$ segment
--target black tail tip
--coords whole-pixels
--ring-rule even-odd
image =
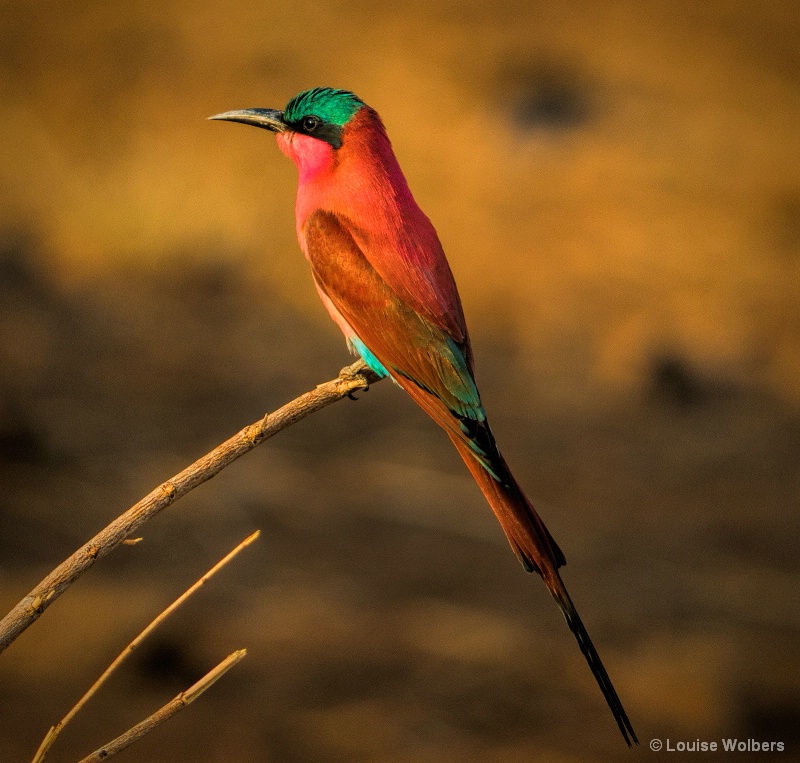
[[[576,640],[600,689],[629,748],[639,744],[636,734],[596,649],[593,644],[586,629],[581,620],[559,576],[556,576],[556,583],[551,590],[564,616],[566,621]]]
[[[618,725],[629,748],[632,748],[634,745],[639,746],[639,741],[626,715],[623,719],[618,719]]]

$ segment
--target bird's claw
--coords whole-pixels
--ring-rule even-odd
[[[349,378],[355,379],[357,378],[362,381],[363,385],[357,392],[368,392],[370,388],[370,384],[367,382],[366,378],[358,374],[352,374]],[[356,396],[356,390],[347,393],[346,397],[352,400],[356,400],[360,399]]]
[[[361,361],[352,365],[344,367],[339,374],[339,378],[349,380],[359,380],[363,385],[358,391],[368,391],[370,386],[366,376],[361,372],[369,367]],[[350,391],[345,396],[352,400],[358,400],[354,391]]]

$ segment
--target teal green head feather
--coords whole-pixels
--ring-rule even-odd
[[[354,93],[343,90],[317,87],[303,92],[296,96],[289,102],[284,111],[284,119],[287,124],[300,123],[305,117],[315,116],[324,122],[341,127],[345,125],[364,104]]]
[[[296,96],[287,104],[283,117],[285,123],[293,131],[309,135],[329,143],[333,148],[338,149],[342,144],[342,129],[365,104],[356,95],[348,91],[329,88],[316,88],[302,92]]]

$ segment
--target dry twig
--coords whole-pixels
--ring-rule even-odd
[[[0,623],[0,653],[15,640],[70,585],[98,559],[106,555],[143,524],[180,497],[217,474],[222,469],[263,441],[303,418],[340,399],[367,388],[379,378],[361,361],[342,369],[338,378],[322,384],[247,427],[184,470],[162,484],[116,519],[55,569],[16,605]]]
[[[256,531],[241,542],[153,620],[117,657],[64,717],[54,726],[49,729],[34,757],[32,763],[41,763],[50,748],[59,734],[125,659],[141,644],[143,640],[185,601],[230,561],[241,551],[255,541],[260,536],[260,531]]]
[[[120,736],[81,760],[80,763],[98,763],[119,752],[168,719],[184,708],[193,701],[234,665],[246,655],[246,650],[242,649],[230,655],[191,687],[178,695],[172,700],[150,716]]]

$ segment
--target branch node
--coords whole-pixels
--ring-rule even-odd
[[[28,610],[32,619],[37,619],[47,607],[49,603],[57,594],[55,588],[50,588],[35,597],[28,606]]]
[[[266,414],[261,421],[247,426],[243,431],[243,437],[250,446],[254,446],[258,444],[265,438],[268,431],[268,422],[270,415]]]
[[[161,490],[164,494],[168,501],[171,501],[175,495],[176,491],[176,486],[171,480],[167,480],[159,486]]]

